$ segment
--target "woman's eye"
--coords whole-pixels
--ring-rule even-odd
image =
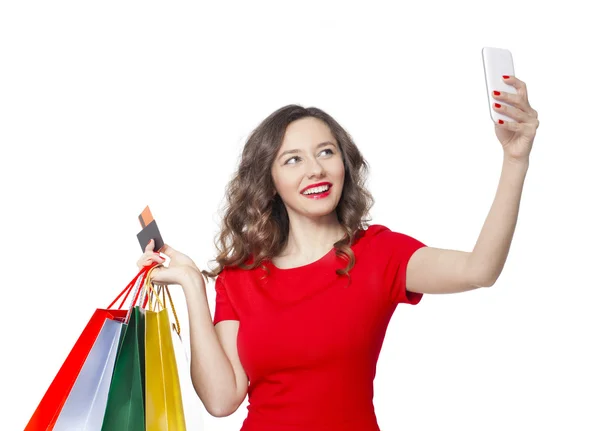
[[[286,161],[285,164],[288,164],[288,162],[294,159],[299,159],[299,157],[297,156],[295,156],[291,158]],[[330,149],[326,149],[321,152],[329,151],[332,154],[334,154],[332,150]]]

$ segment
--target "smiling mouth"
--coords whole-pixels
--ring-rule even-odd
[[[323,198],[329,195],[331,191],[332,187],[331,185],[325,190],[320,192],[307,194],[301,193],[301,195],[310,199],[316,199]]]
[[[319,192],[303,193],[301,191],[301,194],[305,196],[318,195],[329,192],[331,190],[332,186],[333,185],[327,185],[325,189]]]

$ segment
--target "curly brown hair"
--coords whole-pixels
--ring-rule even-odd
[[[340,224],[346,232],[345,236],[334,244],[337,256],[345,256],[349,264],[343,269],[336,269],[337,275],[347,275],[356,262],[351,246],[358,237],[359,229],[366,229],[371,218],[366,218],[374,203],[373,197],[364,184],[370,168],[350,135],[327,113],[315,107],[306,108],[292,104],[278,109],[261,122],[252,132],[244,146],[238,170],[226,188],[226,203],[220,231],[215,238],[215,245],[219,253],[215,260],[218,266],[211,271],[201,270],[207,282],[209,277],[214,279],[227,265],[249,270],[260,266],[269,273],[262,260],[271,259],[282,251],[286,243],[289,230],[289,220],[284,203],[276,192],[271,172],[271,168],[277,153],[282,144],[287,126],[294,121],[306,117],[313,117],[321,120],[328,125],[340,148],[343,160],[345,176],[341,197],[335,211]],[[246,263],[251,256],[252,263]]]

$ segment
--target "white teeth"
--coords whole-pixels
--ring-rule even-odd
[[[324,186],[309,189],[302,193],[306,195],[309,194],[319,193],[325,191],[329,189],[329,186],[328,185]]]

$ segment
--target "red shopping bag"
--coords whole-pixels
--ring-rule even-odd
[[[27,425],[24,431],[48,431],[52,429],[92,347],[103,326],[106,319],[125,321],[129,309],[120,310],[139,278],[143,281],[145,274],[151,267],[142,268],[136,276],[106,309],[97,309],[94,313],[50,385]],[[110,309],[123,295],[125,295],[117,309]],[[140,290],[139,288],[133,300],[135,303]]]

